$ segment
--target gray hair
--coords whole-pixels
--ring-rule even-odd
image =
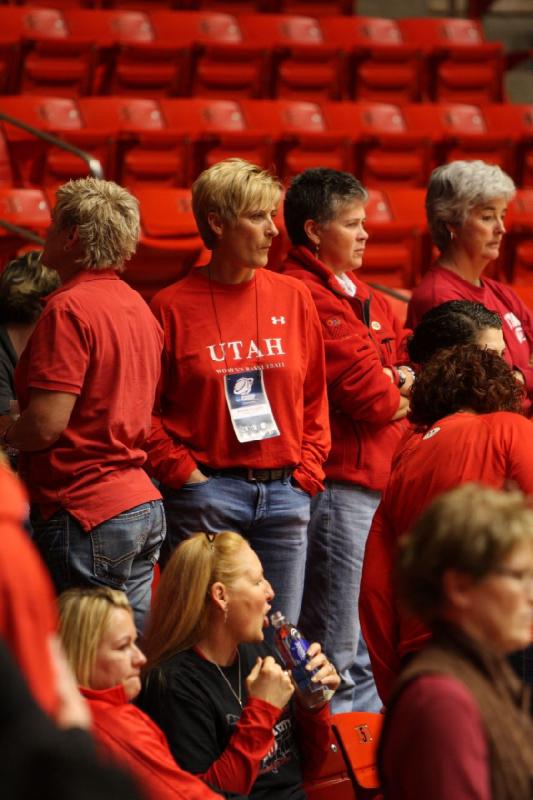
[[[78,261],[84,268],[95,270],[113,268],[121,272],[124,268],[124,262],[130,259],[136,250],[140,232],[140,218],[138,202],[127,190],[112,182],[89,177],[84,179],[72,180],[60,187],[56,193],[57,202],[53,212],[54,224],[63,230],[76,226],[83,255]]]
[[[437,167],[431,174],[425,201],[427,218],[433,241],[441,253],[446,250],[450,242],[449,225],[461,226],[472,209],[492,199],[502,197],[509,201],[514,195],[516,190],[514,182],[499,166],[486,163],[480,160],[473,161],[456,161]]]

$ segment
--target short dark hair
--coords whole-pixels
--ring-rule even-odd
[[[30,324],[36,322],[42,310],[41,298],[58,288],[60,284],[60,279],[56,270],[48,268],[41,263],[41,251],[30,251],[20,257],[9,262],[0,276],[0,324]]]
[[[423,364],[427,361],[440,349],[457,345],[470,343],[475,344],[477,335],[480,331],[490,328],[502,329],[502,322],[500,317],[496,312],[488,310],[483,304],[465,300],[453,300],[441,304],[431,309],[425,313],[408,342],[408,351],[411,361],[418,364]]]
[[[480,414],[501,411],[520,412],[525,394],[523,386],[518,383],[511,369],[497,353],[491,350],[481,348],[473,344],[466,344],[440,350],[426,363],[417,378],[410,399],[410,420],[416,425],[423,428],[433,425],[437,420],[461,410],[469,409]]]
[[[301,245],[307,246],[309,242],[303,226],[307,220],[311,219],[319,223],[325,223],[334,219],[340,206],[354,199],[366,202],[368,198],[368,192],[357,179],[349,173],[327,168],[312,168],[304,171],[293,179],[284,199],[284,221],[291,242],[294,246]]]

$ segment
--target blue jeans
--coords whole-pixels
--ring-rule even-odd
[[[360,633],[358,602],[365,545],[372,519],[380,499],[380,494],[352,484],[327,481],[324,491],[313,499],[309,535],[309,548],[300,626],[309,639],[319,641],[337,668],[341,677],[341,685],[331,702],[332,713],[350,712],[354,710],[379,711],[382,705],[378,697],[372,675],[369,656]]]
[[[182,541],[198,531],[217,533],[226,530],[236,531],[246,538],[262,562],[265,575],[272,585],[276,594],[272,606],[273,611],[281,610],[290,622],[295,623],[299,616],[303,590],[307,544],[307,528],[310,512],[310,496],[301,489],[292,485],[289,478],[267,482],[249,481],[243,478],[221,474],[210,476],[205,482],[186,484],[177,490],[160,485],[166,512],[168,532],[161,556],[161,565],[165,564],[175,547]]]
[[[166,535],[166,525],[162,502],[158,500],[139,505],[105,521],[88,532],[84,531],[76,519],[63,509],[45,521],[37,509],[32,509],[31,519],[34,540],[49,571],[58,593],[72,587],[105,586],[125,591],[134,612],[136,625],[139,631],[143,631],[144,621],[150,605],[153,569],[158,560],[160,549]]]

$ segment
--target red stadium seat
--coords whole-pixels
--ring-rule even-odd
[[[63,11],[69,35],[79,38],[88,38],[93,41],[98,52],[98,62],[92,88],[92,94],[112,91],[114,87],[119,87],[123,76],[127,84],[128,71],[126,66],[122,64],[122,48],[130,44],[149,42],[153,40],[154,34],[148,15],[139,11],[105,9],[88,9],[73,8]]]
[[[0,191],[0,219],[21,227],[29,229],[38,235],[43,236],[50,223],[50,209],[44,193],[40,190],[2,187]],[[8,231],[0,225],[0,269],[4,266],[6,262],[15,256],[18,250],[27,241],[22,237]]]
[[[104,128],[97,130],[85,130],[78,103],[75,99],[37,95],[4,96],[1,101],[2,111],[46,132],[53,133],[97,158],[101,161],[106,177],[114,177],[115,158],[113,132]],[[56,186],[69,179],[88,175],[88,168],[84,161],[75,155],[47,143],[26,132],[7,123],[2,123],[9,149],[14,180],[20,186]]]
[[[357,798],[377,798],[379,791],[379,778],[377,768],[377,750],[383,724],[384,715],[361,712],[335,714],[332,720],[334,732],[345,761],[347,764]]]
[[[341,48],[346,52],[346,82],[349,96],[354,98],[397,103],[421,100],[421,52],[419,46],[404,43],[400,29],[396,20],[373,17],[325,17],[319,21],[325,42]]]
[[[274,148],[269,127],[257,126],[247,118],[242,108],[242,103],[235,100],[193,98],[189,99],[165,99],[161,101],[161,108],[168,128],[173,131],[185,132],[191,145],[191,158],[189,179],[193,180],[201,170],[225,158],[232,157],[241,157],[267,168],[273,166]]]
[[[366,206],[366,227],[369,233],[369,239],[366,247],[363,265],[359,272],[364,279],[391,287],[412,287],[417,271],[417,267],[421,263],[422,239],[418,225],[411,221],[402,219],[389,197],[389,190],[369,189],[369,200]]]
[[[270,70],[268,49],[254,43],[250,45],[244,42],[237,20],[232,15],[206,11],[176,12],[152,12],[151,18],[156,39],[148,50],[167,45],[174,49],[180,48],[189,53],[189,62],[182,67],[182,74],[177,76],[173,83],[159,79],[165,94],[190,94],[206,97],[218,97],[263,96],[269,83]],[[155,67],[149,70],[155,74]]]
[[[283,180],[287,180],[307,168],[319,166],[345,170],[350,170],[352,166],[352,146],[350,136],[344,132],[329,131],[326,120],[319,104],[310,102],[278,99],[280,100],[242,100],[241,106],[249,128],[260,130],[269,131],[275,140],[277,172]]]
[[[14,35],[22,42],[22,55],[17,76],[11,82],[11,88],[17,91],[72,96],[90,92],[97,59],[96,49],[92,41],[86,36],[78,37],[70,36],[62,12],[55,8],[42,8],[29,6],[15,7],[2,7],[1,17],[2,25],[2,38],[13,39]]]
[[[321,765],[319,773],[308,779],[304,783],[304,788],[307,800],[357,800],[345,761],[336,740],[332,734],[332,739],[327,756]]]
[[[324,42],[321,28],[317,20],[311,17],[288,15],[256,15],[240,15],[238,20],[244,43],[272,50],[273,70],[272,96],[294,99],[314,100],[325,99],[341,99],[343,92],[343,60],[337,44],[329,44]]]
[[[515,171],[514,178],[520,187],[533,187],[533,104],[507,104],[486,105],[483,109],[484,116],[491,132],[505,135],[515,145]]]
[[[140,292],[147,301],[159,290],[181,278],[191,269],[203,252],[203,243],[198,233],[191,209],[190,189],[143,189],[139,188],[135,191],[140,203],[142,234],[135,256],[128,263],[124,277],[127,282]]]
[[[405,41],[421,47],[425,55],[425,68],[424,72],[425,96],[432,100],[448,100],[452,102],[475,103],[497,102],[502,100],[504,60],[502,46],[498,43],[489,43],[485,40],[480,22],[472,20],[451,18],[419,18],[417,19],[400,19],[398,23]]]
[[[504,132],[492,131],[481,106],[442,102],[435,104],[425,103],[403,106],[404,115],[410,130],[419,130],[421,134],[433,136],[435,146],[435,159],[438,164],[460,159],[472,160],[477,159],[499,164],[506,172],[515,173],[513,139]]]
[[[323,16],[333,14],[337,14],[350,15],[355,13],[356,0],[279,0],[279,11],[285,14],[299,14],[313,16]]]
[[[505,278],[520,286],[532,285],[533,279],[533,189],[521,189],[510,204],[508,214],[506,218],[507,235],[504,240],[506,262],[509,267]]]
[[[326,103],[321,107],[329,129],[349,132],[355,142],[354,172],[364,184],[370,187],[397,186],[425,186],[432,166],[433,146],[432,138],[426,132],[420,133],[409,128],[401,106],[370,101]]]

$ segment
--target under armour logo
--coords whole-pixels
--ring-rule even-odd
[[[283,316],[278,317],[272,316],[271,319],[272,324],[276,325],[279,324],[284,325],[286,322],[285,317]]]

